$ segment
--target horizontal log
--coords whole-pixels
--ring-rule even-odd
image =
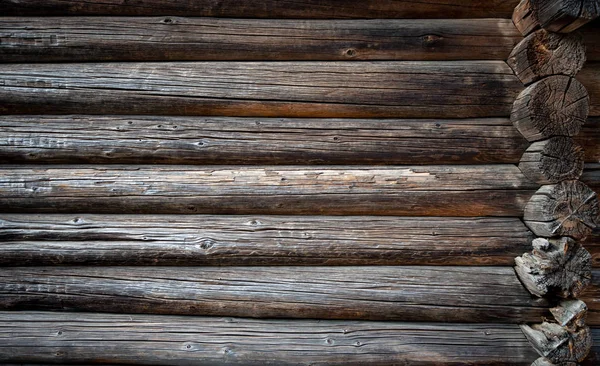
[[[515,257],[529,250],[532,236],[518,218],[475,218],[471,219],[449,218],[292,216],[257,216],[87,215],[46,215],[0,214],[0,266],[48,265],[256,265],[492,265],[512,266]]]
[[[0,62],[115,61],[276,60],[506,60],[511,50],[522,38],[509,19],[376,20],[278,20],[169,17],[83,17],[37,18],[5,17],[0,20]]]
[[[521,284],[510,267],[477,267],[377,266],[345,267],[4,267],[0,273],[0,310],[44,309],[184,315],[237,316],[244,317],[382,320],[460,322],[487,322],[512,323],[535,322],[549,314],[550,303],[545,299],[533,298]]]
[[[400,1],[390,0],[345,0],[341,2],[337,0],[305,0],[301,2],[290,0],[177,0],[173,1],[157,0],[141,0],[125,3],[120,0],[91,1],[75,0],[0,0],[0,13],[7,15],[101,15],[160,16],[165,14],[187,16],[227,17],[242,18],[423,18],[510,18],[518,0],[407,0]]]
[[[593,343],[592,349],[586,360],[581,363],[582,366],[594,366],[600,364],[600,328],[592,328],[591,331],[592,331]]]
[[[12,116],[0,116],[0,163],[78,163],[243,164],[445,164],[516,163],[529,145],[507,118],[447,120],[301,119],[194,117],[86,116],[82,115],[56,116]],[[591,128],[583,134],[587,139],[586,152],[600,154],[597,139],[600,128]]]
[[[399,364],[422,365],[511,365],[528,366],[537,356],[517,325],[478,324],[402,323],[351,321],[279,320],[106,314],[86,313],[19,312],[0,312],[0,357],[4,362],[67,363],[107,363],[188,365],[201,362],[213,365],[263,365],[267,364],[288,365],[310,364],[381,365]]]
[[[509,115],[514,101],[522,86],[508,65],[502,61],[426,61],[419,62],[202,62],[38,64],[0,64],[0,114],[63,114],[68,113],[107,114],[209,115],[284,117],[415,118],[444,118],[505,117]]]
[[[580,134],[574,137],[574,140],[582,146],[585,153],[585,161],[591,163],[600,163],[600,118],[594,117],[590,117],[582,127]]]
[[[586,290],[582,295],[580,299],[585,302],[588,307],[588,312],[587,317],[586,324],[592,326],[600,326],[600,269],[596,268],[592,272],[592,283]]]
[[[585,86],[589,94],[590,100],[590,116],[600,116],[600,62],[588,62],[581,72],[577,75],[577,79]]]
[[[584,42],[586,46],[586,55],[588,61],[600,61],[600,20],[596,20],[580,29],[579,32],[582,34]]]
[[[600,163],[589,163],[585,164],[584,171],[580,179],[582,181],[586,184],[592,189],[598,193],[600,192]]]
[[[7,212],[84,213],[161,213],[266,214],[394,215],[403,216],[521,216],[527,202],[537,189],[537,185],[531,182],[513,165],[453,166],[336,167],[278,166],[258,167],[138,166],[15,166],[5,165],[0,168],[0,210]]]

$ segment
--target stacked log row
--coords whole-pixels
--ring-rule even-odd
[[[588,90],[574,78],[586,61],[585,47],[580,35],[569,33],[600,15],[600,1],[522,0],[515,10],[512,20],[526,38],[518,44],[509,57],[508,63],[525,87],[514,103],[511,118],[516,128],[531,144],[520,160],[519,167],[525,176],[542,186],[530,199],[524,209],[524,223],[538,237],[532,241],[533,250],[515,259],[515,270],[523,285],[535,296],[564,299],[551,311],[555,320],[531,326],[522,325],[523,331],[541,357],[533,365],[576,364],[585,360],[592,347],[591,329],[586,325],[587,305],[582,301],[576,300],[592,282],[592,256],[579,242],[587,237],[597,225],[599,206],[596,193],[579,180],[584,170],[584,149],[573,139],[580,131],[589,114],[590,106]]]

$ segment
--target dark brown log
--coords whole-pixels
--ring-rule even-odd
[[[580,134],[574,138],[577,143],[581,145],[585,153],[585,161],[589,163],[600,163],[600,118],[593,117],[588,119],[582,128]]]
[[[278,214],[387,215],[410,216],[519,216],[538,186],[529,181],[514,165],[453,166],[336,167],[280,166],[253,167],[143,166],[5,166],[0,169],[0,210],[7,212],[82,213],[163,213]]]
[[[597,194],[585,184],[579,181],[565,181],[557,184],[542,186],[533,196],[524,208],[524,222],[534,234],[543,237],[551,237],[568,236],[580,241],[588,236],[597,225],[599,210]]]
[[[586,359],[580,364],[583,366],[595,366],[600,364],[600,328],[591,328],[593,339],[593,347],[590,353]]]
[[[596,18],[600,15],[600,1],[596,0],[522,0],[515,9],[513,16],[513,20],[516,26],[523,35],[527,35],[540,27],[553,32],[569,33],[576,30]]]
[[[591,105],[590,106],[590,116],[600,116],[600,62],[588,62],[581,72],[577,75],[577,79],[585,86],[589,93]]]
[[[0,62],[110,61],[253,60],[467,60],[505,60],[514,46],[522,38],[510,20],[500,19],[386,20],[276,20],[205,18],[183,18],[170,16],[157,18],[105,17],[15,18],[5,17],[0,20]]]
[[[0,64],[0,114],[63,114],[67,113],[114,114],[204,115],[284,117],[414,118],[458,118],[507,116],[522,85],[505,62],[495,61],[458,61],[454,62],[214,62],[150,63]]]
[[[586,288],[590,284],[592,275],[591,254],[573,239],[565,238],[550,240],[539,238],[533,241],[533,249],[531,253],[526,253],[515,259],[516,265],[515,269],[523,285],[533,294],[539,297],[551,295],[566,298],[578,297]]]
[[[558,135],[563,136],[574,136],[578,134],[589,113],[589,96],[584,86],[575,79],[565,76],[551,76],[535,83],[526,88],[517,98],[512,109],[511,118],[515,126],[528,141],[536,141]]]
[[[566,180],[576,180],[583,174],[585,155],[582,147],[575,142],[572,138],[559,136],[533,143],[526,151],[520,160],[519,167],[523,174],[533,181],[539,184],[551,184],[560,182]]]
[[[521,326],[524,333],[535,349],[539,354],[555,364],[574,363],[583,361],[590,352],[592,345],[592,335],[589,327],[580,327],[574,332],[569,332],[563,327],[555,323],[543,322],[545,323],[530,326],[526,325]]]
[[[589,163],[585,165],[584,171],[581,177],[581,181],[587,184],[592,189],[597,192],[600,192],[600,164],[596,163]],[[600,236],[598,241],[600,242]],[[597,234],[600,235],[600,232]]]
[[[582,69],[586,59],[586,50],[581,36],[573,34],[566,35],[549,32],[545,30],[538,30],[520,42],[511,53],[507,62],[524,85],[528,85],[543,78],[554,75],[564,75],[573,77]]]
[[[596,20],[582,28],[579,32],[582,34],[584,42],[586,46],[586,55],[588,61],[600,61],[600,20]]]
[[[521,0],[514,10],[512,17],[513,23],[523,36],[527,36],[528,35],[539,28],[539,23],[537,19],[535,14],[532,9],[532,4],[531,0]]]
[[[492,321],[502,323],[534,322],[549,314],[547,300],[533,298],[520,284],[511,267],[429,267],[423,266],[305,267],[87,267],[4,267],[0,273],[0,309],[10,310],[41,309],[164,314],[286,318],[344,319],[422,321],[465,322],[474,323]]]
[[[518,218],[478,218],[470,219],[448,218],[294,216],[244,216],[98,215],[18,215],[0,214],[0,266],[72,264],[105,265],[482,265],[509,266],[514,262],[514,258],[528,249],[532,236]]]
[[[231,318],[160,316],[82,313],[24,312],[0,312],[0,357],[4,362],[57,363],[110,363],[188,365],[202,363],[214,365],[292,365],[309,364],[330,365],[334,364],[355,365],[416,365],[425,366],[448,365],[510,365],[527,366],[536,355],[517,325],[493,324],[446,324],[297,320],[260,320]]]
[[[83,116],[0,116],[0,163],[105,163],[214,164],[432,164],[517,163],[528,144],[507,118],[451,120],[296,119],[195,117]],[[590,138],[589,144],[595,152],[597,143]]]
[[[415,18],[509,18],[518,0],[405,0],[401,1],[389,0],[322,0],[305,0],[301,2],[289,0],[140,0],[133,2],[124,2],[120,0],[89,1],[79,0],[0,0],[0,12],[4,15],[115,15],[122,16],[127,15],[160,16],[165,15],[252,18]]]

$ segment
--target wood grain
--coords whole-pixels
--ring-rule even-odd
[[[529,365],[537,356],[517,325],[485,324],[399,323],[387,322],[291,320],[259,320],[230,318],[130,315],[84,313],[21,312],[0,312],[0,358],[7,362],[30,363],[109,363],[183,365],[196,364],[201,360],[212,365],[263,365],[267,364],[288,365],[315,364],[376,365],[404,364],[417,365]]]
[[[592,283],[586,290],[581,297],[580,300],[584,301],[588,307],[588,312],[587,317],[586,324],[590,326],[600,326],[600,269],[596,268],[592,272]]]
[[[105,163],[212,164],[368,164],[372,165],[393,164],[454,164],[517,163],[528,144],[507,118],[496,118],[454,120],[344,119],[307,119],[207,117],[115,116],[87,116],[83,115],[51,116],[47,115],[27,116],[0,116],[0,163]],[[590,132],[581,134],[588,138],[587,150],[592,155],[600,149],[594,138],[599,132],[590,127]]]
[[[259,60],[454,60],[506,60],[513,47],[521,40],[521,36],[509,19],[378,20],[278,20],[170,17],[87,17],[35,18],[5,17],[0,19],[0,62],[108,61]]]
[[[337,0],[173,0],[140,0],[133,2],[124,2],[120,0],[89,1],[81,0],[0,0],[0,11],[5,15],[115,15],[122,16],[129,15],[160,16],[165,14],[187,16],[230,17],[239,18],[416,18],[510,18],[518,0],[406,0],[401,1],[389,0],[345,0],[341,2]]]
[[[219,115],[227,116],[388,118],[459,118],[508,116],[514,101],[522,86],[508,65],[503,61],[399,62],[203,62],[36,64],[0,64],[0,114],[59,114],[72,113],[99,114]]]
[[[586,88],[589,94],[590,98],[590,116],[600,116],[600,62],[588,62],[577,76],[577,78]]]
[[[16,166],[5,165],[0,168],[0,210],[7,212],[68,213],[156,213],[269,214],[393,215],[404,216],[521,216],[526,203],[539,187],[531,182],[513,165],[453,166],[334,167],[284,166],[251,167],[239,166],[89,166]]]
[[[429,267],[425,266],[301,267],[88,267],[4,267],[0,273],[0,309],[9,310],[41,309],[181,315],[237,316],[244,317],[379,320],[428,321],[481,323],[485,322],[514,323],[535,322],[548,313],[549,302],[545,299],[534,298],[521,286],[511,267]]]
[[[512,266],[515,257],[529,250],[532,236],[518,218],[475,218],[471,219],[449,218],[292,216],[124,215],[70,215],[0,214],[0,266],[45,265],[293,265],[495,265]]]

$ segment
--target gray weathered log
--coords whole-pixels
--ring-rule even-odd
[[[588,93],[583,85],[575,79],[565,76],[552,76],[534,83],[521,92],[514,103],[511,115],[511,119],[515,126],[528,141],[536,141],[558,135],[563,136],[576,136],[588,116],[590,103]]]
[[[504,61],[406,62],[179,62],[44,64],[0,64],[0,114],[59,114],[72,113],[101,114],[205,115],[284,117],[415,118],[507,117],[522,85]]]
[[[442,164],[517,163],[528,145],[507,118],[451,120],[307,119],[209,117],[107,116],[46,116],[12,116],[0,116],[0,163],[103,163],[218,164]],[[589,143],[592,153],[600,148],[593,140]]]
[[[540,27],[553,32],[569,33],[576,30],[582,26],[595,19],[600,15],[600,1],[596,0],[522,0],[515,9],[513,16],[513,20],[516,26],[523,35],[527,35]]]
[[[579,364],[575,363],[569,363],[571,362],[566,363],[562,363],[558,365],[551,362],[551,361],[544,357],[539,357],[535,362],[530,365],[533,366],[576,366]]]
[[[50,166],[46,165],[24,166],[3,165],[0,169],[0,210],[7,212],[84,213],[161,213],[261,214],[297,214],[436,216],[519,216],[538,186],[530,181],[513,165],[441,166],[395,166],[391,167],[337,166],[312,167],[308,166],[139,166]]]
[[[84,313],[23,312],[0,312],[0,357],[4,362],[27,363],[110,363],[185,365],[204,363],[214,365],[304,365],[308,364],[331,365],[335,364],[354,365],[401,365],[405,364],[426,366],[445,365],[502,365],[527,366],[536,355],[517,325],[485,324],[399,323],[385,322],[294,320],[268,320],[228,318],[133,315]]]
[[[477,323],[482,322],[517,323],[538,321],[541,316],[549,316],[549,300],[534,298],[521,286],[511,267],[430,267],[424,266],[258,267],[4,267],[0,273],[0,310],[47,309],[110,312],[278,318],[346,319],[459,322]]]
[[[87,17],[35,18],[5,17],[0,20],[0,62],[114,61],[255,60],[439,60],[505,60],[521,36],[509,19],[486,19],[398,20],[281,20],[169,17]]]
[[[443,218],[292,216],[120,215],[46,215],[0,214],[0,266],[44,265],[317,265],[479,265],[510,266],[515,257],[528,249],[532,236],[518,218]]]
[[[555,323],[544,322],[540,324],[535,324],[531,326],[523,325],[521,327],[524,333],[535,349],[539,354],[555,364],[574,363],[583,361],[590,351],[592,346],[592,335],[589,327],[581,327],[572,333],[563,327]]]
[[[590,284],[592,275],[591,256],[589,252],[573,239],[563,237],[559,239],[546,239],[538,238],[533,241],[533,249],[531,253],[526,253],[515,259],[515,269],[522,283],[531,293],[539,297],[551,295],[566,298],[578,297],[586,288]]]
[[[583,172],[585,156],[583,148],[572,139],[568,137],[558,136],[546,140],[535,142],[527,149],[520,160],[519,167],[523,174],[533,181],[539,184],[552,184],[567,180],[577,180]]]
[[[551,313],[558,324],[569,329],[574,330],[580,327],[584,327],[586,324],[586,318],[588,309],[586,303],[580,300],[562,300],[558,306],[550,309]]]
[[[141,0],[125,3],[121,0],[88,1],[82,0],[0,0],[0,13],[7,15],[115,15],[119,16],[130,15],[157,16],[166,15],[248,18],[321,18],[325,19],[338,18],[438,18],[446,19],[459,18],[509,18],[518,0],[405,0],[401,1],[391,0],[324,0],[304,0],[300,2],[289,0]]]
[[[545,30],[538,30],[520,42],[511,53],[507,62],[524,85],[528,85],[543,78],[554,75],[564,75],[573,77],[582,69],[586,59],[586,50],[581,36],[573,34],[566,35],[549,32]]]
[[[524,212],[524,221],[533,233],[542,237],[551,237],[568,236],[578,240],[586,238],[597,225],[598,221],[599,207],[597,194],[585,184],[579,181],[565,181],[554,185],[546,185],[541,187],[532,197],[525,207]]]

